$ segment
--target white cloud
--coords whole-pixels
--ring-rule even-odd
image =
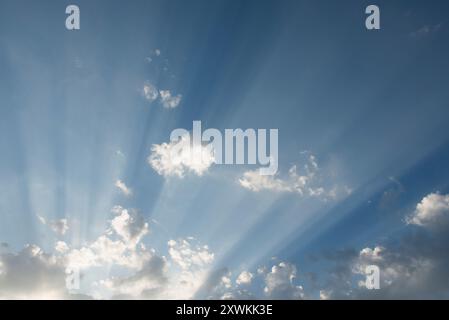
[[[112,229],[121,237],[128,246],[134,247],[139,243],[143,236],[149,232],[149,226],[148,224],[141,215],[132,210],[125,209],[120,206],[116,206],[113,208],[113,212],[118,215],[112,219],[111,224]]]
[[[292,192],[291,188],[287,182],[278,178],[275,176],[270,176],[260,175],[259,170],[255,170],[251,171],[248,171],[244,173],[243,177],[238,180],[241,186],[252,191],[257,192],[264,190],[270,190],[280,192]]]
[[[128,187],[126,185],[123,181],[119,180],[118,179],[115,183],[115,187],[116,187],[126,196],[131,196],[132,194],[132,190]]]
[[[18,254],[0,254],[0,298],[23,299],[76,299],[93,297],[99,299],[117,298],[122,299],[193,299],[201,291],[203,297],[229,299],[239,298],[244,299],[255,297],[250,292],[234,287],[231,278],[231,272],[226,269],[210,270],[215,257],[207,246],[201,244],[193,238],[188,238],[168,241],[169,257],[159,256],[154,249],[148,250],[141,244],[132,249],[121,240],[111,240],[112,234],[103,234],[93,242],[78,249],[70,249],[65,242],[60,241],[55,245],[58,255],[45,254],[38,246],[28,246]],[[259,274],[265,283],[264,297],[289,299],[303,297],[302,288],[295,285],[296,267],[286,262],[281,262],[269,271]],[[81,275],[81,290],[75,290],[78,294],[70,293],[66,286],[69,270],[78,270]],[[236,280],[238,285],[250,284],[254,275],[248,271],[243,271]],[[120,273],[112,273],[119,267]]]
[[[198,145],[198,144],[191,145],[189,136],[184,136],[177,142],[163,143],[159,145],[157,144],[153,145],[151,154],[148,158],[148,162],[157,173],[166,177],[175,176],[182,178],[186,173],[190,172],[200,176],[204,174],[215,161],[213,149],[209,146]]]
[[[208,271],[213,260],[213,254],[209,251],[207,246],[202,246],[191,238],[168,241],[169,256],[167,258],[158,256],[153,251],[146,261],[136,272],[129,276],[118,278],[111,278],[99,283],[108,290],[115,296],[119,298],[142,299],[191,299],[197,291],[207,279]],[[223,279],[224,284],[228,279]]]
[[[167,256],[160,255],[153,249],[147,249],[142,240],[148,233],[148,224],[134,211],[117,206],[112,209],[115,215],[109,222],[109,229],[93,241],[75,249],[62,241],[55,243],[55,254],[48,254],[35,245],[30,245],[18,253],[0,252],[0,298],[22,299],[27,298],[46,299],[58,299],[75,298],[64,286],[68,270],[82,270],[82,293],[96,298],[165,299],[215,298],[236,299],[257,298],[282,299],[298,299],[308,297],[297,281],[298,272],[295,265],[288,262],[280,262],[268,269],[264,267],[258,268],[256,272],[244,271],[232,282],[232,273],[225,268],[213,270],[215,255],[209,248],[190,237],[167,241]],[[419,219],[413,223],[423,227],[420,232],[400,238],[398,242],[368,247],[358,251],[351,250],[349,254],[343,252],[336,261],[342,262],[329,277],[334,280],[325,285],[319,292],[320,299],[347,298],[390,298],[447,297],[449,279],[447,249],[448,237],[446,232],[434,232],[428,236],[434,225],[447,228],[449,224],[444,224],[447,213],[447,196],[432,193],[423,198],[410,219]],[[381,271],[381,290],[365,290],[364,285],[364,273],[368,265],[377,265]],[[251,287],[252,293],[242,289],[242,285],[251,283],[259,279],[264,282],[263,292]]]
[[[376,262],[382,261],[383,257],[382,253],[383,254],[385,250],[386,249],[380,246],[376,246],[374,249],[368,248],[364,248],[360,253],[360,258],[372,262]]]
[[[334,185],[328,188],[323,185],[323,178],[321,172],[314,155],[309,155],[302,169],[302,173],[300,173],[296,165],[290,167],[287,178],[282,178],[278,175],[266,176],[261,176],[257,170],[245,172],[242,178],[239,179],[239,184],[243,187],[252,191],[257,192],[266,190],[280,192],[296,193],[302,196],[305,196],[319,198],[326,200],[335,199],[347,196],[351,191],[348,187],[344,186]]]
[[[431,193],[422,199],[420,203],[416,207],[415,213],[406,219],[408,224],[413,224],[425,227],[433,228],[437,228],[444,227],[449,225],[449,195],[442,195],[435,193]]]
[[[210,252],[208,247],[204,246],[196,245],[192,244],[192,240],[181,239],[177,241],[173,240],[168,241],[169,253],[172,260],[184,270],[189,269],[193,267],[203,267],[211,264],[214,259],[214,254]]]
[[[150,102],[150,103],[154,101],[159,97],[159,93],[156,87],[150,83],[149,82],[145,82],[145,83],[142,90],[142,94],[146,100]]]
[[[273,266],[270,272],[265,275],[265,286],[264,291],[267,296],[272,299],[300,299],[304,298],[304,291],[302,287],[294,284],[297,272],[296,266],[292,264],[285,262],[281,262],[277,265]]]
[[[180,104],[182,97],[182,96],[178,94],[179,95],[173,96],[172,93],[168,90],[159,90],[160,100],[164,108],[169,108],[167,109],[175,108]]]
[[[109,223],[109,228],[94,241],[75,248],[62,241],[55,242],[55,255],[44,253],[39,247],[32,245],[17,254],[0,252],[0,298],[22,299],[26,298],[47,299],[62,299],[94,297],[100,299],[116,298],[131,299],[191,299],[197,291],[207,279],[210,268],[214,259],[214,255],[207,246],[202,245],[192,237],[168,241],[168,257],[161,256],[153,249],[148,249],[142,242],[142,238],[148,234],[148,224],[134,211],[117,206],[112,211],[116,215]],[[75,270],[79,272],[81,289],[69,291],[66,287],[67,276]],[[223,278],[223,283],[230,286],[230,279]]]
[[[159,99],[159,103],[166,109],[173,109],[179,106],[183,96],[179,94],[174,96],[170,90],[160,90],[154,85],[148,81],[146,81],[143,86],[142,91],[142,95],[145,99],[151,103]],[[147,58],[147,61],[151,62],[151,58]]]
[[[410,256],[405,253],[377,246],[372,249],[366,248],[360,251],[359,255],[352,265],[352,273],[361,275],[362,277],[358,284],[362,290],[366,290],[365,276],[367,267],[373,265],[378,266],[381,272],[380,283],[380,288],[387,289],[393,288],[394,294],[403,294],[412,287],[416,285],[423,279],[423,275],[431,271],[433,262],[429,259],[423,257],[410,255]],[[404,292],[400,292],[404,289]]]
[[[63,241],[57,241],[56,245],[55,246],[55,250],[60,253],[65,253],[70,250],[69,249],[68,244]]]
[[[246,285],[250,284],[254,276],[253,274],[247,271],[243,271],[243,273],[242,271],[238,277],[237,276],[236,283],[239,285]]]
[[[151,258],[153,252],[140,243],[142,239],[149,231],[149,226],[142,216],[135,211],[123,208],[120,206],[115,206],[111,211],[116,215],[110,222],[110,230],[104,234],[98,237],[95,241],[88,245],[80,248],[70,250],[66,255],[68,265],[72,268],[77,269],[85,269],[104,265],[113,264],[131,269],[139,269]],[[120,239],[115,240],[110,237],[115,234]]]
[[[65,235],[65,234],[69,229],[69,227],[68,220],[64,218],[62,219],[48,221],[43,217],[39,215],[38,216],[38,220],[44,225],[48,226],[52,231],[61,236]]]
[[[147,249],[141,243],[133,248],[125,244],[123,239],[113,240],[114,233],[101,235],[93,242],[77,249],[71,249],[65,242],[59,241],[55,246],[58,255],[45,254],[38,246],[28,246],[18,254],[0,254],[0,298],[23,299],[64,299],[93,297],[99,299],[117,298],[122,299],[191,299],[197,297],[198,292],[203,292],[200,297],[230,299],[244,299],[258,297],[233,285],[231,272],[226,269],[210,270],[215,256],[208,248],[191,237],[168,241],[168,257],[158,255],[154,249]],[[266,271],[258,275],[265,283],[265,288],[260,297],[279,299],[303,298],[304,294],[301,286],[295,285],[296,267],[286,262],[273,266],[270,272]],[[66,286],[66,281],[70,270],[78,270],[83,276],[81,280],[81,290],[75,290],[78,294],[70,293]],[[236,285],[249,285],[255,275],[245,270],[236,278]],[[110,272],[120,268],[118,273]]]
[[[225,275],[225,276],[222,277],[221,280],[222,285],[226,288],[231,288],[232,284],[232,282],[230,278],[230,277]]]
[[[117,215],[110,223],[110,231],[98,238],[92,243],[79,249],[71,250],[66,254],[67,265],[71,268],[85,270],[92,268],[101,268],[112,266],[124,268],[120,275],[98,280],[95,292],[90,293],[97,298],[113,297],[128,299],[190,299],[206,279],[210,267],[214,257],[207,246],[201,245],[192,238],[173,240],[168,241],[168,258],[156,254],[155,250],[146,248],[142,243],[142,239],[148,232],[148,225],[132,211],[116,206],[112,211]],[[117,240],[111,239],[114,235],[119,236]]]
[[[99,267],[103,265],[113,264],[130,268],[139,268],[142,264],[145,257],[137,258],[134,250],[129,248],[122,240],[113,240],[106,235],[100,235],[94,242],[87,246],[84,246],[78,249],[73,249],[66,255],[68,266],[74,269],[87,269],[93,267]]]

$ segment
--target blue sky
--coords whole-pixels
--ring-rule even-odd
[[[0,172],[0,242],[4,243],[0,263],[0,297],[22,297],[21,287],[41,297],[43,285],[38,281],[47,281],[55,294],[47,297],[61,297],[61,280],[48,275],[42,254],[54,255],[59,262],[51,267],[64,269],[89,249],[99,256],[105,252],[92,248],[101,236],[126,245],[137,240],[136,247],[122,250],[127,259],[135,253],[143,260],[131,267],[115,256],[82,266],[83,280],[78,294],[95,297],[172,298],[180,276],[187,274],[192,285],[185,289],[186,298],[228,297],[288,298],[359,297],[409,297],[388,287],[413,282],[404,275],[421,279],[427,269],[417,275],[407,269],[411,262],[426,261],[437,270],[446,266],[446,233],[434,230],[430,224],[444,225],[449,214],[449,132],[447,128],[449,91],[448,1],[375,1],[381,12],[381,30],[369,31],[365,28],[365,9],[371,1],[134,1],[0,1]],[[177,128],[191,129],[193,120],[201,120],[204,128],[279,128],[279,173],[269,181],[252,180],[252,190],[240,182],[255,166],[209,166],[203,175],[187,172],[183,177],[162,175],[147,159],[154,153],[153,146],[169,142],[170,132]],[[369,262],[380,261],[386,287],[374,293],[355,287],[348,291],[334,279],[346,279],[334,270],[343,264],[349,271]],[[41,271],[16,284],[7,266],[27,258],[40,265]],[[302,194],[291,186],[296,177],[288,172],[294,167],[312,183],[303,188],[322,188],[323,195]],[[71,3],[80,6],[81,30],[69,31],[65,29],[65,7]],[[423,280],[414,289],[417,297],[447,297],[449,286],[438,288]],[[409,237],[438,237],[425,253],[413,257]],[[116,279],[130,279],[157,260],[161,266],[157,277],[153,270],[140,283],[127,286]],[[440,282],[448,283],[449,275],[437,272]],[[67,250],[55,250],[57,241],[65,242]],[[152,100],[144,92],[151,89],[159,96]],[[317,170],[308,173],[304,166],[317,166]],[[246,280],[235,283],[242,271]],[[29,246],[40,247],[39,255]],[[159,293],[146,295],[151,288]],[[169,109],[163,101],[174,103]],[[119,180],[125,187],[116,187]]]

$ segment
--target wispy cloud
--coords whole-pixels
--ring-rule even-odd
[[[159,97],[159,93],[156,87],[150,83],[149,82],[145,82],[142,89],[142,94],[145,99],[151,103],[155,101]]]
[[[117,180],[115,183],[115,187],[117,187],[124,195],[129,197],[130,196],[132,195],[132,190],[121,180]]]
[[[445,22],[440,22],[440,23],[433,25],[425,25],[414,31],[409,34],[411,38],[421,38],[431,34],[433,34],[437,32],[443,27],[444,23]]]
[[[310,153],[303,166],[300,171],[297,165],[291,166],[286,177],[280,177],[279,174],[271,176],[261,176],[257,170],[245,172],[238,181],[241,186],[252,191],[257,192],[266,190],[269,191],[293,193],[303,196],[315,197],[325,199],[336,199],[351,194],[351,189],[344,185],[335,184],[331,187],[327,187],[329,183],[325,182],[320,168],[314,155]]]
[[[38,214],[38,219],[42,224],[47,226],[55,233],[62,236],[63,235],[69,230],[69,226],[68,221],[66,218],[48,221],[43,217],[39,215]]]
[[[145,56],[145,61],[149,63],[153,62],[153,59],[160,56],[161,55],[161,51],[160,49],[156,49],[152,51],[151,51],[150,55],[146,57]]]

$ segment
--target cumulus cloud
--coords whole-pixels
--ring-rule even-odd
[[[358,256],[354,261],[352,268],[352,272],[363,276],[366,275],[366,267],[373,265],[382,268],[382,280],[381,287],[387,286],[398,280],[398,278],[404,275],[410,276],[410,272],[408,268],[416,265],[416,261],[410,260],[408,261],[409,265],[405,267],[404,261],[398,260],[398,257],[394,257],[392,252],[381,246],[376,246],[373,248],[366,247],[360,251]],[[364,281],[360,279],[358,286],[365,289],[366,285]]]
[[[192,299],[203,283],[207,281],[208,274],[214,257],[207,246],[201,245],[195,239],[190,238],[173,240],[168,241],[168,257],[159,256],[153,251],[151,256],[146,260],[145,264],[129,277],[113,278],[100,282],[102,286],[110,290],[116,298],[143,299]]]
[[[205,146],[201,144],[192,144],[189,134],[179,138],[179,141],[174,141],[169,143],[155,144],[153,145],[150,156],[148,158],[148,162],[155,171],[160,175],[167,177],[173,176],[182,178],[188,173],[192,173],[199,176],[203,175],[215,161],[214,150],[209,145]]]
[[[167,247],[168,257],[159,254],[153,249],[146,246],[142,240],[148,233],[149,227],[144,218],[135,211],[118,206],[112,209],[114,216],[110,221],[108,229],[91,242],[75,247],[59,240],[54,246],[54,253],[46,253],[40,248],[32,244],[17,254],[0,252],[0,298],[20,299],[25,298],[48,299],[79,299],[89,297],[101,299],[115,298],[126,299],[190,299],[206,280],[215,255],[206,246],[201,244],[193,238],[170,240]],[[79,287],[72,288],[67,286],[69,279],[74,276],[78,277]]]
[[[231,280],[232,276],[232,272],[226,268],[218,269],[211,273],[200,291],[199,297],[205,297],[215,299],[227,299],[225,300],[239,299],[302,299],[306,297],[303,287],[297,283],[297,269],[295,265],[286,261],[281,261],[273,265],[259,267],[255,273],[248,271],[244,271],[239,274],[235,280],[236,285],[233,286]],[[252,287],[250,291],[241,287],[245,285],[249,286],[252,282],[263,283],[262,291],[257,287]]]
[[[238,277],[237,276],[236,283],[239,285],[246,285],[250,284],[254,276],[251,272],[246,271],[242,271]]]
[[[214,260],[215,254],[211,252],[207,245],[202,245],[191,237],[168,241],[168,255],[167,259],[168,263],[171,268],[171,275],[162,296],[167,299],[190,299],[194,298],[196,294],[207,280],[210,273]]]
[[[80,298],[86,295],[101,299],[110,298],[137,299],[189,299],[193,298],[250,299],[264,298],[275,299],[300,299],[312,297],[314,293],[305,291],[297,278],[305,279],[306,273],[299,277],[297,266],[286,261],[277,262],[273,265],[259,267],[253,272],[247,270],[235,275],[227,268],[214,268],[215,255],[208,247],[191,237],[168,240],[167,245],[167,256],[162,255],[145,245],[142,240],[148,233],[148,225],[135,211],[116,206],[113,210],[114,216],[109,222],[109,228],[95,240],[80,247],[75,248],[59,240],[55,246],[55,254],[48,254],[35,245],[30,245],[18,253],[0,252],[0,298],[53,298],[57,299],[74,298],[73,291],[65,288],[67,276],[71,270],[79,270],[82,275],[82,289],[74,292],[83,294],[75,297]],[[380,245],[368,246],[359,250],[334,251],[326,257],[336,265],[319,283],[314,284],[314,290],[319,290],[320,299],[411,298],[445,298],[449,293],[449,258],[447,254],[449,247],[449,225],[440,223],[447,213],[444,208],[447,195],[429,194],[420,201],[410,219],[418,218],[417,228],[410,228],[408,233]],[[367,266],[376,265],[380,270],[380,290],[367,290],[364,280]],[[446,229],[435,229],[430,226],[438,223]]]
[[[406,219],[407,223],[425,227],[433,228],[437,228],[446,227],[449,225],[449,195],[443,195],[432,193],[422,199],[420,203],[416,207],[415,213]]]
[[[267,296],[271,299],[300,299],[304,298],[304,291],[302,286],[297,285],[293,284],[297,274],[296,266],[292,264],[285,262],[280,262],[279,264],[272,267],[270,272],[265,275],[265,286],[264,291]]]
[[[192,244],[192,240],[181,239],[177,241],[171,239],[168,243],[169,250],[169,254],[172,260],[183,269],[190,269],[192,266],[197,267],[203,267],[210,264],[214,258],[214,254],[209,252],[209,249],[207,245],[201,246]]]
[[[146,262],[150,260],[153,254],[152,250],[146,248],[141,242],[142,238],[149,232],[149,226],[144,217],[134,210],[124,208],[120,206],[115,206],[111,211],[115,215],[110,222],[110,228],[103,234],[89,244],[81,247],[71,249],[65,253],[66,264],[72,269],[88,269],[94,267],[101,267],[107,265],[114,265],[134,270],[141,268]]]
[[[300,172],[296,164],[289,168],[288,177],[282,178],[278,174],[270,176],[261,176],[257,170],[244,172],[243,177],[238,180],[240,185],[245,188],[255,192],[259,192],[265,190],[279,192],[295,193],[302,196],[321,198],[327,200],[340,198],[348,195],[352,191],[346,186],[342,186],[336,185],[329,187],[323,185],[323,176],[314,155],[310,154]]]
[[[31,245],[27,245],[23,250],[16,254],[12,253],[0,254],[0,299],[60,299],[67,298],[67,293],[65,287],[65,280],[66,276],[65,269],[63,262],[51,255],[46,255],[39,246]]]
[[[66,255],[67,263],[70,268],[75,269],[86,269],[94,267],[100,267],[106,265],[114,265],[131,269],[139,269],[148,260],[151,255],[151,251],[147,251],[145,247],[133,247],[121,240],[113,240],[107,235],[102,235],[89,245],[79,248],[70,250]]]
[[[212,269],[215,256],[208,247],[191,237],[168,241],[168,256],[162,256],[153,249],[148,249],[141,243],[133,247],[128,246],[120,236],[117,240],[111,239],[116,232],[101,235],[93,242],[79,248],[73,249],[61,241],[56,244],[56,255],[44,253],[38,246],[28,246],[18,254],[0,254],[0,298],[75,299],[85,298],[111,299],[191,299],[195,298],[230,299],[250,299],[261,298],[284,299],[298,299],[304,297],[303,288],[295,283],[297,268],[288,262],[281,262],[270,268],[260,268],[260,273],[241,272],[233,282],[232,272],[226,268]],[[66,286],[68,277],[74,269],[82,276],[80,280],[82,289],[68,290]],[[240,287],[249,284],[257,277],[264,283],[264,290],[252,292]],[[110,273],[116,269],[120,272]]]
[[[139,281],[149,287],[149,280],[159,283],[164,282],[164,277],[161,273],[157,273],[157,261],[164,259],[157,256],[154,251],[145,249],[144,247],[130,248],[119,240],[114,241],[106,235],[102,235],[90,245],[77,249],[70,249],[66,243],[57,242],[55,248],[59,255],[46,253],[36,245],[28,245],[20,252],[16,254],[10,253],[0,254],[0,299],[82,299],[94,296],[101,299],[107,298],[113,295],[129,292],[134,288],[138,291]],[[104,289],[110,288],[110,291],[103,291],[99,296],[90,290],[75,294],[78,288],[74,288],[75,292],[66,285],[75,270],[80,277],[82,272],[88,272],[93,268],[107,271],[111,266],[124,268],[122,272],[129,270],[135,270],[132,274],[123,278],[112,278],[100,279],[98,282],[104,285]],[[88,282],[87,288],[91,287]]]
[[[68,251],[69,249],[68,244],[63,241],[57,241],[56,245],[55,246],[55,250],[60,253],[64,253]]]
[[[161,104],[162,104],[164,108],[166,108],[170,109],[178,107],[181,101],[182,97],[180,94],[173,96],[170,90],[160,90],[159,92]]]
[[[427,287],[429,283],[431,273],[435,271],[433,258],[417,253],[413,254],[402,248],[387,248],[379,246],[364,248],[355,256],[347,260],[342,260],[341,264],[337,266],[331,275],[331,282],[327,284],[327,288],[320,291],[320,295],[321,299],[406,299],[424,296],[430,292]],[[375,266],[379,268],[380,272],[380,290],[368,290],[365,283],[366,277],[366,271],[368,266]],[[357,275],[359,280],[354,283],[354,279]]]
[[[416,230],[409,230],[398,238],[393,238],[385,244],[365,248],[356,253],[343,253],[334,255],[338,259],[325,287],[319,292],[322,299],[411,299],[431,297],[436,298],[445,298],[449,293],[449,257],[447,253],[449,249],[449,226],[447,222],[448,208],[447,203],[448,195],[443,195],[431,193],[423,198],[418,204],[414,213],[407,218],[407,223],[421,227]],[[379,266],[380,274],[380,290],[367,290],[364,282],[366,267],[371,265]],[[353,280],[355,276],[359,276],[359,280],[355,286]]]
[[[132,190],[128,187],[126,185],[123,181],[119,180],[118,179],[115,183],[115,187],[116,187],[126,196],[131,196],[132,194]]]
[[[117,216],[112,219],[111,224],[112,229],[121,237],[128,246],[134,247],[139,243],[143,236],[149,232],[149,224],[145,220],[143,216],[139,214],[134,210],[129,210],[124,208],[120,206],[115,206],[112,210]]]

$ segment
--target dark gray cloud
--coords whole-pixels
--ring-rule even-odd
[[[415,211],[407,220],[409,225],[408,230],[401,236],[385,241],[382,245],[364,249],[355,254],[352,250],[336,252],[325,257],[335,263],[321,293],[322,298],[335,299],[408,299],[449,298],[449,224],[447,223],[449,215],[449,197],[436,194],[430,194],[422,199]],[[363,269],[369,265],[377,265],[380,269],[380,290],[369,290],[362,285],[358,285],[357,280],[364,281]]]
[[[64,265],[59,261],[53,257],[42,252],[40,248],[31,244],[17,254],[11,253],[0,254],[0,298],[15,299],[58,298],[66,296],[65,283],[66,278]]]

